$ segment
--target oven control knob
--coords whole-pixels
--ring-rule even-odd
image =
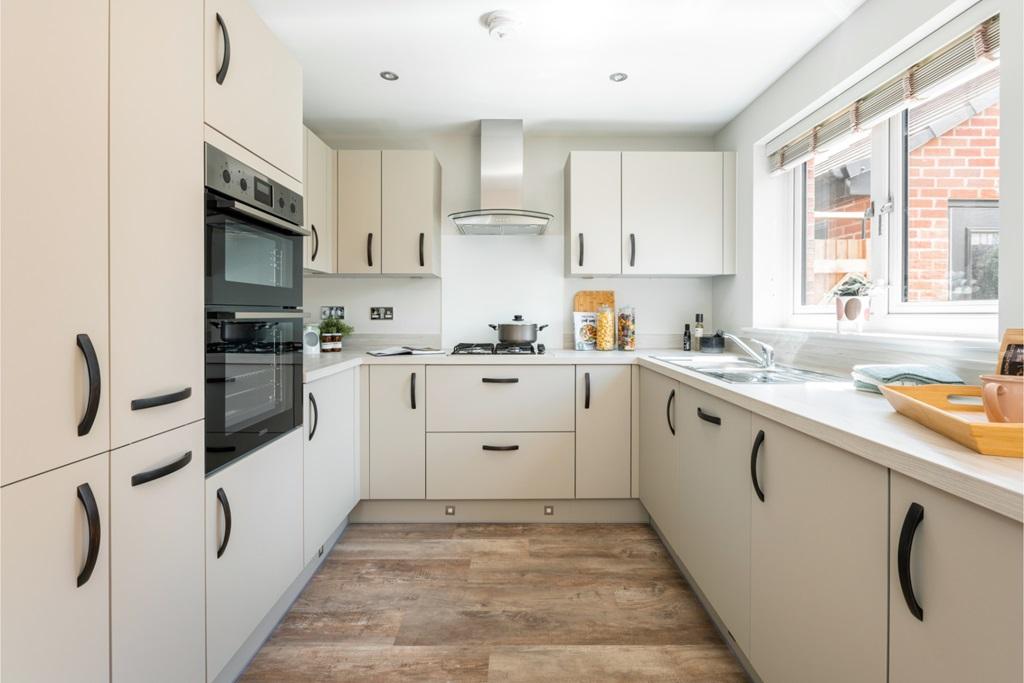
[[[222,171],[222,178],[225,183],[230,183],[231,181],[231,175],[229,171],[225,169],[225,170]]]
[[[283,209],[285,204],[284,199],[283,197],[282,197],[278,199],[278,202],[279,208]]]
[[[247,191],[247,188],[248,184],[246,178],[241,178],[239,184],[242,191]]]
[[[290,205],[290,209],[291,213],[295,213],[297,207],[296,206],[294,202],[293,201]]]

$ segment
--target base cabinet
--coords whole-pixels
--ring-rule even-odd
[[[70,681],[106,683],[110,680],[109,561],[109,454],[102,454],[0,489],[0,519],[2,523],[0,555],[0,678],[4,681]]]
[[[111,672],[113,682],[147,681],[154,682],[201,681],[205,675],[205,581],[204,558],[204,429],[201,421],[153,437],[110,453],[111,618]]]
[[[679,400],[678,425],[683,441],[680,469],[681,546],[677,551],[690,573],[736,642],[744,652],[749,652],[750,604],[750,561],[751,489],[749,465],[751,416],[748,411],[689,387]]]
[[[359,500],[358,463],[356,456],[357,369],[351,369],[305,385],[306,415],[303,426],[304,433],[303,460],[303,555],[305,564],[317,557],[324,550],[323,545]]]
[[[752,419],[752,441],[763,433],[763,440],[757,452],[756,479],[765,499],[751,491],[750,661],[764,683],[869,683],[886,681],[887,619],[888,471],[882,467],[756,415]]]
[[[673,550],[679,553],[681,522],[680,460],[682,441],[678,428],[677,409],[683,387],[680,383],[653,371],[642,368],[640,378],[640,498],[645,508]]]
[[[631,367],[627,365],[577,365],[576,370],[576,497],[601,499],[614,498],[630,498],[631,492]]]
[[[425,470],[426,466],[425,451],[426,447],[425,394],[426,373],[424,365],[407,365],[370,367],[369,396],[370,426],[370,499],[424,499],[426,494]]]
[[[206,521],[207,669],[208,681],[216,677],[300,572],[302,568],[302,432],[295,430],[209,477],[206,481],[205,501]]]
[[[1024,679],[1021,650],[1024,639],[1024,617],[1022,524],[894,472],[891,476],[891,503],[889,560],[890,644],[889,682],[894,683],[985,681],[989,683],[1017,683]],[[920,607],[920,619],[910,610],[913,603]]]

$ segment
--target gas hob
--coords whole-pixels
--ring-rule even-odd
[[[544,344],[514,343],[460,343],[455,345],[451,355],[529,355],[544,354]]]

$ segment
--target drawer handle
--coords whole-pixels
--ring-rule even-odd
[[[586,372],[584,376],[585,382],[585,390],[584,405],[584,409],[590,409],[591,395],[591,383],[590,372]]]
[[[486,445],[482,445],[482,450],[487,451],[497,451],[502,452],[511,451],[515,451],[519,450],[519,446],[517,445],[500,446],[488,445],[484,444]]]
[[[130,481],[132,487],[142,485],[169,475],[182,469],[188,465],[192,459],[192,452],[188,451],[179,459],[166,465],[132,475]]]
[[[89,483],[83,483],[77,487],[77,496],[83,507],[86,515],[89,537],[87,554],[85,563],[77,578],[77,587],[83,586],[90,578],[94,570],[98,558],[101,539],[101,527],[98,506]]]
[[[898,574],[902,593],[909,610],[916,619],[923,622],[923,609],[916,598],[911,575],[910,564],[913,541],[918,527],[924,517],[924,508],[919,503],[913,502],[908,509],[901,530],[898,543]]]
[[[697,411],[698,416],[701,420],[717,425],[721,425],[722,421],[720,417],[709,414],[705,412],[698,406]]]
[[[485,377],[481,379],[483,383],[508,384],[514,384],[519,382],[519,378],[493,378]]]
[[[411,373],[410,392],[410,400],[411,410],[417,410],[416,399],[416,379],[417,375],[416,371]]]
[[[143,410],[167,405],[186,400],[192,396],[192,387],[185,387],[184,389],[171,393],[150,397],[131,400],[130,408],[133,411]]]

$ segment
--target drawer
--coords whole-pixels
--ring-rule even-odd
[[[552,432],[574,431],[574,403],[575,383],[574,366],[474,365],[461,366],[430,366],[427,370],[427,432],[483,432],[487,431]]]
[[[569,499],[574,497],[574,461],[575,441],[573,433],[433,433],[427,435],[427,498],[448,500],[467,499]]]

